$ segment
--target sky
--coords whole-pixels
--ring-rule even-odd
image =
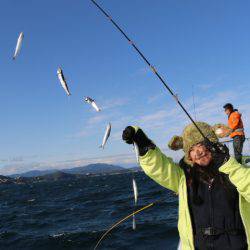
[[[157,145],[168,155],[177,160],[182,156],[182,152],[172,152],[167,149],[167,143],[173,135],[180,135],[184,127],[189,121],[172,98],[123,37],[89,0],[48,0],[38,1],[0,0],[0,70],[1,74],[0,95],[0,112],[1,116],[0,129],[0,174],[13,174],[38,169],[56,169],[80,166],[100,162],[129,166],[137,165],[132,147],[121,140],[122,130],[129,125],[139,125]],[[167,82],[196,120],[203,121],[213,124],[227,122],[222,106],[229,101],[242,112],[247,136],[250,132],[250,106],[249,102],[250,88],[250,34],[249,30],[250,22],[249,10],[250,2],[245,0],[238,1],[228,0],[213,1],[131,0],[124,1],[112,0],[100,0],[98,1],[127,33]],[[58,67],[62,68],[73,96],[67,97],[58,80],[56,72]],[[21,31],[24,32],[23,46],[16,60],[12,60],[17,38]],[[108,122],[112,124],[111,136],[104,150],[99,148]],[[87,95],[96,100],[102,111],[98,113],[82,100]],[[250,150],[250,145],[245,144],[245,154]]]

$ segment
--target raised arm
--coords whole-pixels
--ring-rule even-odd
[[[239,193],[245,198],[247,202],[250,202],[250,168],[239,163],[234,159],[236,158],[231,157],[226,163],[219,168],[219,171],[229,175],[229,178],[231,182],[235,185]]]
[[[159,148],[156,147],[154,150],[149,150],[144,156],[140,157],[140,164],[146,174],[156,182],[164,187],[165,187],[177,193],[178,193],[179,187],[179,183],[181,178],[184,173],[182,169],[176,164],[175,164],[171,158],[169,158],[162,153]]]
[[[140,157],[140,164],[146,174],[156,182],[165,187],[177,193],[179,189],[179,183],[181,178],[184,174],[183,170],[176,164],[174,163],[172,159],[165,156],[160,150],[144,133],[139,127],[133,127],[129,126],[124,130],[123,134],[123,138],[128,144],[132,144],[134,141],[138,145]]]

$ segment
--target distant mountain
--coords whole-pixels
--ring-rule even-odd
[[[135,172],[141,171],[141,168],[137,167],[127,169],[119,166],[107,164],[99,163],[97,164],[90,164],[86,166],[67,169],[57,170],[53,169],[49,170],[43,170],[45,171],[39,170],[29,171],[25,173],[13,175],[11,177],[1,176],[0,174],[0,184],[12,184],[10,183],[23,184],[28,183],[48,181],[69,180],[76,179],[85,178],[90,175],[109,174],[117,174],[128,173],[132,171]]]
[[[35,181],[52,181],[65,180],[74,179],[78,177],[80,175],[65,173],[61,171],[56,171],[56,172],[49,174],[44,175],[40,176],[34,177],[31,178]]]
[[[66,169],[60,170],[66,173],[75,174],[94,174],[107,173],[123,171],[125,170],[123,167],[112,165],[100,163],[96,164],[90,164],[86,166],[73,168],[69,169]]]
[[[90,164],[85,166],[72,168],[70,169],[61,169],[60,171],[55,169],[47,170],[35,170],[26,172],[24,173],[11,175],[9,176],[13,178],[22,177],[39,177],[47,175],[49,175],[60,172],[61,173],[84,175],[89,174],[96,174],[107,173],[118,172],[129,171],[122,167],[114,165],[106,164],[102,163],[98,163],[96,164]]]
[[[13,178],[20,177],[32,177],[41,176],[53,173],[59,171],[54,169],[53,169],[51,170],[34,170],[19,174],[14,174],[9,176]]]

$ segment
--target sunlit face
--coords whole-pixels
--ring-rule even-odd
[[[212,160],[212,156],[211,153],[204,145],[200,144],[195,144],[191,149],[189,155],[190,159],[193,164],[197,164],[204,167],[208,166]]]
[[[225,111],[226,115],[230,115],[231,111],[230,109],[225,109]]]

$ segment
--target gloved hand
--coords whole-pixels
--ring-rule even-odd
[[[132,126],[127,126],[123,132],[122,137],[122,138],[126,143],[131,144],[135,142],[138,145],[140,157],[146,154],[149,149],[155,149],[155,144],[147,137],[143,131],[139,128],[137,130],[133,127]]]
[[[220,167],[228,161],[230,157],[229,150],[227,146],[219,142],[214,142],[206,141],[205,144],[207,148],[212,154],[212,158],[214,163],[218,168]]]

